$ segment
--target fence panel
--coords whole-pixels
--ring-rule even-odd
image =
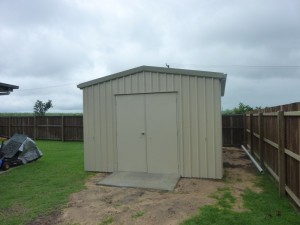
[[[63,131],[64,136],[63,139],[69,141],[78,140],[83,141],[83,121],[82,116],[73,117],[65,116],[64,118],[63,116],[63,121],[64,133]]]
[[[260,160],[261,165],[266,167],[271,174],[279,183],[279,192],[282,196],[286,192],[300,208],[300,103],[294,103],[288,105],[278,106],[264,109],[261,118],[262,123],[261,126],[263,135],[261,135],[260,129],[256,129],[261,125],[258,119],[258,126],[256,125],[259,114],[255,113],[247,114],[246,122],[245,126],[247,130],[246,146],[250,149],[251,153],[256,156],[258,160]],[[263,160],[260,159],[259,150],[259,145],[257,145],[256,140],[263,142],[260,147],[263,154]]]
[[[51,140],[74,141],[83,141],[83,116],[33,116],[21,117],[15,116],[13,117],[0,117],[0,135],[5,136],[11,137],[15,133],[25,134],[33,139],[42,140]],[[243,143],[244,137],[244,119],[243,115],[222,115],[223,139],[223,146],[239,146]]]
[[[48,140],[58,140],[65,141],[63,140],[74,141],[83,141],[83,116],[34,116],[20,117],[16,116],[14,117],[0,117],[0,135],[10,137],[15,133],[24,134],[28,136],[33,139]]]
[[[222,118],[222,122],[223,142],[223,146],[239,146],[243,143],[244,137],[244,119],[243,115],[223,115]]]

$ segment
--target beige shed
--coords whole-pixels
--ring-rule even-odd
[[[84,160],[85,170],[106,172],[123,171],[172,174],[177,174],[183,177],[212,178],[223,178],[222,144],[221,111],[221,98],[224,94],[226,79],[226,74],[221,73],[158,67],[142,66],[79,84],[78,86],[83,92],[84,136]]]

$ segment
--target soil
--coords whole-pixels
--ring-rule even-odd
[[[201,179],[181,178],[173,192],[162,191],[131,188],[125,188],[101,186],[97,186],[96,183],[107,175],[106,173],[98,173],[86,181],[86,189],[71,195],[68,206],[62,211],[58,211],[53,213],[48,216],[39,218],[29,223],[30,225],[41,224],[54,224],[61,225],[80,224],[84,225],[105,224],[121,224],[158,225],[156,224],[167,225],[179,224],[184,220],[199,213],[199,208],[205,205],[215,204],[217,200],[211,196],[222,188],[229,188],[232,194],[237,200],[233,206],[233,210],[240,211],[244,211],[242,195],[245,189],[249,188],[257,193],[261,191],[254,183],[257,172],[251,161],[247,157],[243,150],[236,148],[224,148],[224,178],[221,180]]]

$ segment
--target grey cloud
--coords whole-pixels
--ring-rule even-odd
[[[228,73],[228,78],[225,95],[223,99],[223,108],[232,108],[241,101],[253,105],[285,103],[296,100],[300,93],[291,93],[287,87],[296,88],[295,84],[299,84],[300,36],[299,14],[300,2],[295,0],[285,2],[277,0],[257,1],[222,1],[218,0],[206,1],[131,1],[89,0],[50,0],[31,0],[23,1],[0,1],[0,70],[1,82],[20,85],[20,89],[1,99],[8,106],[10,101],[19,103],[11,106],[12,110],[31,111],[33,103],[36,99],[46,100],[52,99],[58,110],[68,111],[81,109],[81,91],[76,88],[76,84],[141,65],[163,66],[168,62],[172,67],[213,71]],[[262,97],[264,90],[272,98]],[[60,88],[59,84],[70,84]],[[280,83],[286,86],[280,88]]]

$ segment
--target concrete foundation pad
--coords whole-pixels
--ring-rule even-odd
[[[179,179],[179,175],[177,174],[155,174],[139,172],[114,172],[114,173],[106,177],[97,183],[97,185],[113,186],[120,187],[128,187],[137,188],[154,189],[172,191],[173,191]]]

